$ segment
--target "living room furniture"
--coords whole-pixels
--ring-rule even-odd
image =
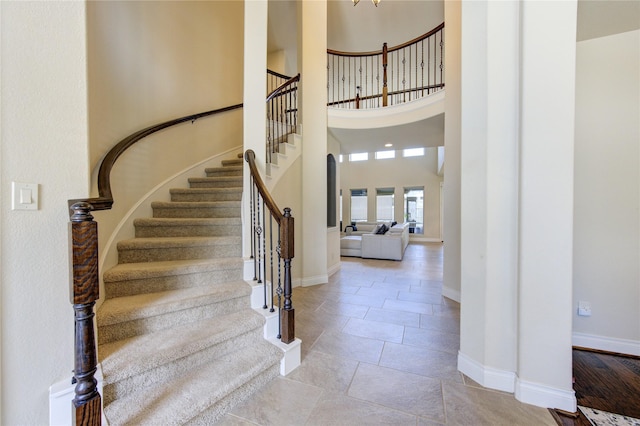
[[[395,260],[402,260],[405,251],[409,241],[409,223],[393,225],[388,231],[383,234],[379,234],[375,233],[381,224],[376,223],[369,227],[368,223],[363,227],[360,222],[357,226],[357,230],[341,238],[341,256],[349,256],[367,258]]]

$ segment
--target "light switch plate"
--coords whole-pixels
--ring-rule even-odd
[[[38,210],[39,188],[39,184],[12,182],[12,210]]]

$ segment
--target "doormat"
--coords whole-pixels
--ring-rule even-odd
[[[580,411],[585,415],[592,425],[597,426],[640,426],[640,419],[630,417],[591,408],[582,406],[579,406]]]

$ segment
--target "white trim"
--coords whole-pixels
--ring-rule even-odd
[[[441,238],[431,237],[426,237],[416,236],[416,234],[411,234],[409,234],[410,238],[409,239],[410,242],[435,242],[440,243],[442,242]],[[419,234],[417,234],[417,235],[421,235]]]
[[[300,280],[300,284],[302,287],[306,287],[311,286],[318,284],[323,284],[328,283],[328,274],[322,274],[324,275],[320,275],[303,278]]]
[[[616,338],[573,332],[572,339],[573,346],[576,346],[605,351],[631,355],[636,356],[640,356],[640,341],[634,340]]]
[[[577,408],[577,403],[574,390],[559,389],[544,385],[525,381],[521,379],[516,378],[515,398],[521,402],[546,408],[551,408],[560,409],[569,412],[576,412]]]
[[[337,263],[333,265],[328,268],[328,275],[329,277],[341,270],[341,263],[339,260]]]
[[[72,401],[75,397],[75,384],[71,384],[72,376],[65,379],[50,386],[49,391],[49,426],[64,426],[72,424]],[[100,363],[98,363],[94,377],[97,382],[97,389],[100,395],[103,395],[103,377]],[[102,407],[102,424],[108,425],[104,416],[104,410]],[[101,398],[101,404],[103,404],[103,398]]]
[[[442,295],[447,298],[455,301],[459,303],[461,303],[461,294],[460,290],[456,290],[443,286],[442,289]]]
[[[444,113],[445,88],[435,93],[416,100],[399,104],[388,106],[384,108],[361,109],[327,108],[327,124],[329,128],[356,129],[374,129],[411,123],[429,118]]]
[[[502,370],[491,367],[485,366],[461,352],[458,352],[458,370],[478,383],[487,388],[512,393],[515,391],[516,374],[510,371]]]

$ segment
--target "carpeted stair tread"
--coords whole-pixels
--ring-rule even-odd
[[[117,400],[105,407],[105,415],[111,425],[135,424],[140,425],[173,425],[184,424],[205,411],[215,410],[216,403],[222,403],[227,406],[220,407],[220,415],[232,405],[243,399],[252,389],[242,392],[254,381],[262,381],[256,387],[265,383],[277,373],[278,364],[282,356],[281,351],[266,341],[259,341],[250,348],[246,348],[221,357],[210,363],[193,369],[193,371],[164,385],[154,386],[128,395]],[[232,401],[237,392],[237,401]],[[266,370],[272,373],[265,376]]]
[[[230,160],[223,160],[222,163],[223,167],[234,166],[242,165],[244,160],[242,154],[239,154],[239,158]]]
[[[213,237],[147,237],[122,240],[117,243],[118,250],[138,250],[146,248],[182,248],[208,246],[223,245],[236,245],[241,243],[241,236],[215,236]]]
[[[212,167],[206,168],[205,171],[206,175],[210,177],[215,176],[242,176],[243,170],[242,164],[237,166],[232,166]]]
[[[193,187],[242,187],[243,177],[241,176],[215,176],[213,177],[192,177],[188,179],[189,184]]]
[[[114,383],[175,361],[232,338],[262,327],[264,323],[264,317],[253,310],[248,308],[237,312],[200,321],[157,332],[129,338],[101,345],[99,354],[106,385]],[[135,359],[139,362],[131,363],[131,359]]]
[[[116,324],[151,317],[169,312],[174,312],[216,303],[249,295],[252,288],[244,281],[216,283],[210,285],[153,293],[107,299],[101,306],[97,315],[97,323],[98,327]]]
[[[237,225],[242,223],[240,218],[231,217],[233,218],[139,218],[134,220],[134,225],[137,226],[214,226]]]
[[[105,272],[103,275],[103,282],[117,282],[127,280],[131,280],[151,278],[156,278],[171,275],[185,275],[195,273],[200,273],[209,271],[237,269],[242,267],[243,261],[239,258],[216,258],[214,259],[204,259],[148,262],[119,264]]]
[[[207,201],[203,202],[193,201],[175,202],[177,201],[159,202],[161,201],[151,203],[152,208],[195,208],[204,207],[208,208],[215,207],[238,208],[240,207],[240,201]]]
[[[205,187],[201,188],[174,188],[170,189],[171,201],[239,201],[242,197],[242,187],[230,187],[210,188]]]
[[[166,218],[170,217],[175,218],[179,217],[190,218],[206,217],[210,218],[223,217],[241,217],[240,201],[207,201],[203,202],[191,201],[180,201],[178,202],[156,202],[152,203],[153,213],[153,217],[158,218]]]

